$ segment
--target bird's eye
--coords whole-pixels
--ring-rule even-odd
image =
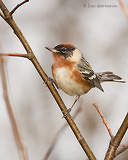
[[[61,52],[66,52],[67,50],[67,48],[63,47],[61,48]]]

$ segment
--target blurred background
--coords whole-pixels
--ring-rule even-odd
[[[52,77],[51,70],[51,66],[53,62],[50,52],[43,47],[53,47],[61,43],[72,43],[83,53],[95,72],[112,71],[127,81],[128,81],[128,23],[120,6],[117,0],[82,0],[78,1],[70,0],[56,0],[52,1],[44,0],[33,0],[20,7],[14,14],[14,19],[28,41],[40,63],[49,77]],[[29,160],[42,160],[53,139],[57,132],[65,122],[65,119],[63,119],[60,110],[50,92],[29,60],[23,58],[5,57],[6,69],[6,74],[10,99],[16,120],[19,127],[20,133],[28,154]],[[82,96],[73,109],[71,113],[72,115],[78,107],[82,106],[82,110],[78,115],[75,121],[90,147],[94,153],[98,160],[102,160],[105,155],[109,144],[110,138],[106,129],[100,117],[92,104],[96,103],[102,112],[113,134],[115,134],[120,126],[128,110],[127,98],[128,92],[128,84],[112,83],[104,83],[103,86],[105,92],[103,93],[96,88],[92,89],[88,94]],[[6,107],[3,97],[3,91],[1,81],[0,83],[0,159],[5,160],[16,160],[20,159],[17,149]],[[48,160],[79,160],[77,159],[83,160],[87,159],[77,140],[69,127],[68,126],[59,139]],[[23,47],[7,23],[0,17],[0,40],[1,52],[6,53],[26,53]],[[74,100],[74,97],[67,96],[63,91],[59,90],[59,92],[67,107],[71,106]],[[23,1],[15,0],[3,0],[10,11],[19,3]],[[118,156],[116,160],[127,160],[128,154],[128,150],[126,152]],[[128,135],[127,132],[122,142],[128,141]],[[123,0],[124,5],[128,8],[128,0]],[[104,5],[112,5],[106,8]]]

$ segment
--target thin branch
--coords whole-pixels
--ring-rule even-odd
[[[100,116],[108,131],[111,138],[112,140],[114,137],[114,136],[111,131],[111,130],[107,124],[106,119],[105,121],[104,117],[96,104],[95,103],[93,104],[96,109],[98,112]],[[127,148],[128,150],[128,142],[124,143],[126,144],[121,144],[118,148],[115,154],[115,157],[126,150]],[[109,159],[108,158],[108,160],[109,160]]]
[[[114,137],[111,131],[111,130],[108,125],[104,117],[98,107],[96,103],[93,104],[96,109],[98,112],[103,122],[106,127],[111,138],[113,138]]]
[[[116,151],[118,147],[119,146],[122,139],[126,132],[128,128],[128,112],[122,124],[114,138],[110,141],[109,147],[105,157],[105,160],[113,160],[115,156]]]
[[[67,109],[67,108],[61,98],[59,94],[52,83],[48,81],[48,77],[47,75],[39,63],[26,39],[25,38],[22,33],[18,26],[16,24],[9,12],[7,8],[2,1],[3,0],[0,0],[0,7],[3,13],[7,23],[10,25],[14,32],[21,42],[24,47],[26,51],[29,56],[29,60],[32,62],[36,69],[39,74],[43,80],[44,82],[48,82],[46,84],[48,87],[50,91],[57,103],[61,110],[63,115]],[[68,114],[65,118],[69,125],[76,137],[81,146],[86,154],[90,160],[96,160],[96,159],[93,153],[85,140],[80,131],[76,125],[70,114]]]
[[[0,56],[8,56],[21,57],[28,58],[28,55],[26,54],[14,53],[0,53]]]
[[[121,153],[128,149],[128,142],[125,143],[120,145],[117,150],[115,154],[115,157]]]
[[[24,0],[24,1],[17,5],[10,13],[11,16],[20,6],[21,6],[27,2],[29,2],[29,0]]]
[[[8,93],[6,80],[5,71],[4,64],[4,60],[1,56],[0,58],[0,69],[2,81],[3,89],[3,93],[6,104],[7,109],[11,123],[15,139],[19,149],[21,157],[22,160],[27,160],[27,156],[24,145],[23,145],[20,135],[18,127],[16,123],[16,122],[12,109],[9,98]]]
[[[118,0],[123,11],[125,16],[126,16],[127,20],[128,18],[128,11],[124,4],[123,4],[122,0]]]
[[[48,150],[43,159],[43,160],[47,160],[54,148],[56,144],[59,137],[64,130],[64,128],[65,130],[68,125],[66,122],[59,130],[56,134],[54,138],[53,137],[53,141],[52,141],[50,146]],[[79,108],[78,106],[78,108],[73,116],[73,118],[74,120],[76,116],[80,113],[81,109],[81,104]]]

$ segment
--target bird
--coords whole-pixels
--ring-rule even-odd
[[[103,88],[101,84],[103,82],[116,82],[125,83],[125,81],[119,76],[110,71],[95,73],[92,68],[90,64],[88,62],[84,57],[80,50],[76,48],[73,44],[65,43],[57,45],[54,48],[44,47],[52,53],[53,60],[52,69],[53,80],[58,89],[62,89],[65,93],[71,96],[76,96],[75,100],[73,104],[68,110],[69,113],[81,95],[85,94],[90,91],[90,89],[94,88],[95,87],[99,89],[103,92],[104,92]]]

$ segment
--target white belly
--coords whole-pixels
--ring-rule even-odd
[[[71,79],[72,73],[73,72],[66,68],[61,67],[63,68],[57,68],[55,73],[53,73],[53,76],[59,88],[60,88],[66,93],[71,96],[78,95],[78,96],[83,94],[87,92],[83,86],[77,83],[73,80]]]

